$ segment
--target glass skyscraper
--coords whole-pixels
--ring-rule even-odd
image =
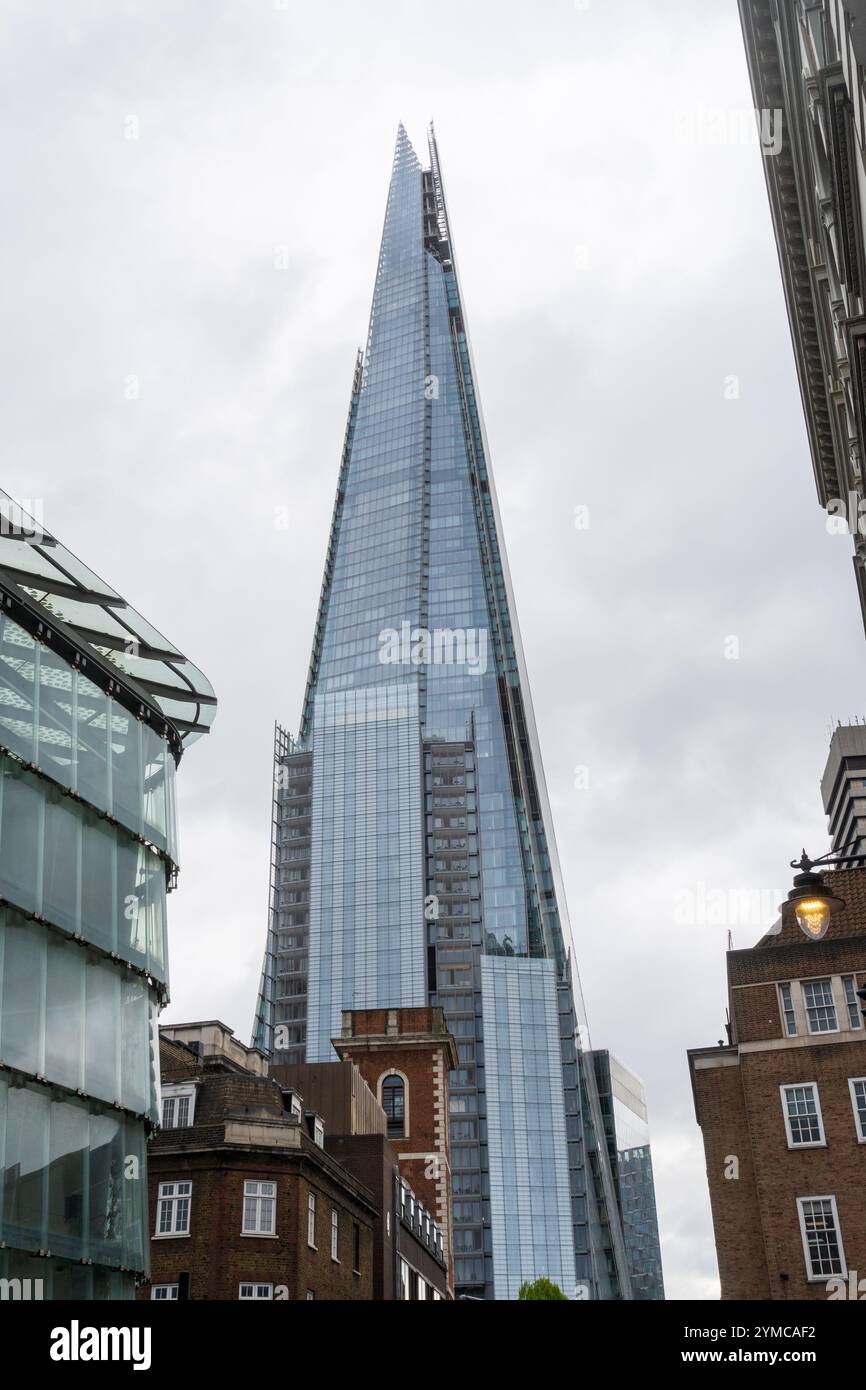
[[[174,774],[185,744],[208,729],[215,712],[215,694],[202,674],[118,595],[7,497],[0,492],[0,1275],[4,1296],[54,1299],[129,1298],[148,1268],[146,1134],[159,1117],[158,1012],[167,999],[166,898],[178,872]]]
[[[460,1065],[450,1078],[455,1285],[459,1295],[514,1299],[522,1281],[546,1275],[573,1298],[632,1296],[593,1068],[585,1065],[586,1027],[478,397],[435,138],[429,131],[429,168],[423,169],[401,125],[396,144],[366,349],[358,355],[301,725],[297,738],[277,729],[270,918],[254,1041],[279,1062],[331,1060],[343,1009],[440,1004],[458,1044]]]
[[[665,1298],[645,1089],[640,1079],[606,1050],[599,1050],[592,1053],[610,1158],[613,1171],[634,1298],[638,1300],[662,1300]]]

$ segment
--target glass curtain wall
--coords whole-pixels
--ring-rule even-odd
[[[157,1015],[167,992],[166,891],[176,869],[175,757],[165,738],[98,683],[6,615],[0,621],[0,1053],[5,1067],[0,1082],[0,1278],[22,1281],[23,1296],[55,1298],[132,1298],[136,1279],[148,1270],[146,1131],[158,1118]]]
[[[599,1119],[586,1125],[575,1057],[586,1045],[585,1019],[560,881],[434,138],[430,135],[430,168],[423,169],[402,126],[398,132],[365,352],[355,377],[300,733],[289,757],[278,747],[276,774],[304,755],[312,762],[309,807],[288,789],[276,797],[271,913],[254,1041],[280,1060],[329,1060],[342,1009],[440,1003],[459,1047],[460,1066],[450,1079],[456,1291],[474,1296],[512,1298],[523,1281],[556,1271],[573,1298],[579,1281],[596,1296],[630,1296],[615,1196]],[[529,1157],[542,1146],[544,1177],[528,1208],[513,1209],[512,1188],[534,1184]],[[585,1134],[591,1135],[596,1182],[588,1185]],[[582,1089],[593,1114],[598,1105],[591,1069]]]

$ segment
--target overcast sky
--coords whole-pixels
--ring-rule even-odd
[[[831,720],[859,714],[865,652],[848,539],[828,536],[815,494],[758,148],[744,115],[751,102],[735,0],[576,0],[301,4],[299,0],[4,0],[0,44],[4,194],[0,271],[7,321],[0,384],[7,491],[43,503],[45,524],[203,668],[221,699],[214,733],[190,749],[180,768],[182,873],[170,914],[172,1002],[165,1021],[219,1017],[248,1042],[266,927],[272,723],[297,729],[357,344],[364,342],[396,127],[401,118],[423,158],[425,123],[434,116],[593,1043],[612,1048],[648,1085],[667,1296],[719,1296],[703,1159],[685,1052],[723,1037],[726,939],[750,946],[765,925],[735,906],[710,925],[700,895],[750,889],[774,905],[790,883],[789,859],[802,847],[827,847],[818,787]]]

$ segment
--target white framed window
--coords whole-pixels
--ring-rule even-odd
[[[306,1296],[306,1301],[315,1301],[315,1294],[313,1290],[308,1289]]]
[[[151,1301],[174,1301],[178,1300],[179,1294],[179,1286],[177,1282],[170,1284],[160,1284],[152,1285],[151,1290]]]
[[[311,1192],[308,1196],[308,1232],[307,1234],[308,1246],[314,1249],[316,1248],[316,1194]]]
[[[244,1193],[242,1234],[274,1235],[275,1231],[276,1197],[276,1181],[246,1180],[244,1184]]]
[[[317,1117],[314,1121],[314,1142],[319,1148],[324,1148],[324,1123]]]
[[[183,1128],[193,1124],[195,1104],[195,1086],[185,1085],[163,1085],[162,1090],[161,1123],[163,1129]]]
[[[779,985],[780,1004],[785,1032],[788,1036],[795,1036],[798,1031],[791,984],[786,982]]]
[[[337,1211],[332,1208],[331,1217],[331,1257],[332,1261],[339,1262],[338,1252],[339,1242],[339,1216]]]
[[[160,1237],[189,1234],[190,1226],[192,1185],[189,1180],[159,1183],[158,1191],[156,1237]]]
[[[815,1147],[826,1145],[818,1092],[817,1083],[793,1083],[780,1086],[783,1112],[789,1148]]]
[[[408,1265],[405,1260],[400,1259],[399,1264],[399,1299],[406,1301],[410,1300],[410,1270]]]
[[[273,1285],[253,1282],[242,1282],[239,1286],[238,1298],[242,1301],[273,1300]]]
[[[848,1276],[845,1261],[835,1196],[825,1195],[798,1198],[797,1202],[808,1280],[812,1282],[822,1282],[835,1275]]]
[[[852,975],[842,976],[843,986],[848,1017],[848,1027],[852,1030],[858,1030],[862,1028],[862,1018],[859,1001],[856,994],[856,978]]]
[[[427,1283],[419,1274],[417,1282],[417,1297],[419,1301],[425,1301],[427,1298]]]
[[[866,1144],[866,1078],[850,1078],[849,1086],[857,1133],[858,1141]]]
[[[802,981],[802,992],[808,1030],[812,1034],[840,1031],[831,978]]]

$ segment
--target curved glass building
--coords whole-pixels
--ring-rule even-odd
[[[136,1280],[148,1271],[146,1135],[159,1116],[158,1013],[168,997],[166,901],[178,869],[174,775],[185,744],[208,729],[217,706],[210,684],[182,654],[4,494],[0,494],[0,1279],[12,1280],[13,1296],[54,1298],[132,1298]]]
[[[547,1276],[573,1297],[630,1297],[629,1281],[593,1068],[582,1064],[587,1032],[497,507],[435,137],[430,129],[428,169],[422,167],[402,126],[396,144],[366,349],[357,361],[302,720],[297,741],[278,729],[270,921],[254,1041],[281,1062],[328,1060],[344,1009],[440,1004],[457,1042],[461,1063],[450,1079],[452,1173],[443,1175],[438,1220],[443,1221],[450,1181],[454,1218],[454,1280],[458,1296],[515,1298],[522,1281]]]

